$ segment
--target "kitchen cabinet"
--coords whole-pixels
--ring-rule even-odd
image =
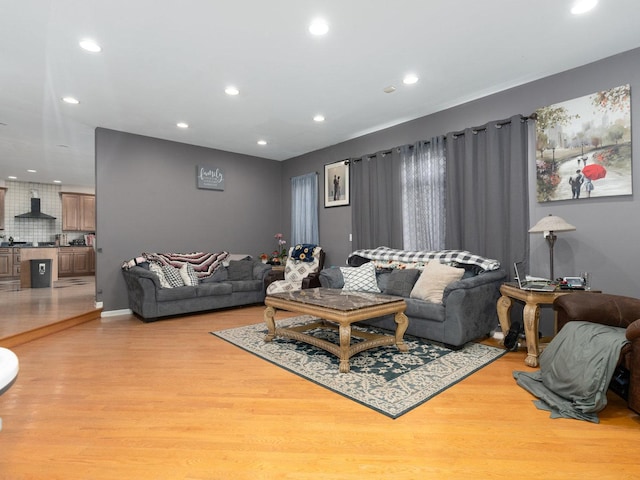
[[[91,232],[95,231],[95,196],[87,194],[65,193],[61,193],[62,207],[62,231],[76,231]]]
[[[4,187],[0,187],[0,230],[4,230],[5,226],[5,200],[6,188]]]
[[[91,275],[95,273],[95,253],[92,247],[60,247],[58,257],[58,274],[61,276],[70,276]]]
[[[0,278],[5,278],[13,276],[13,248],[0,248]]]
[[[14,247],[13,250],[13,277],[20,277],[21,271],[21,257],[20,253],[21,249],[19,248]]]

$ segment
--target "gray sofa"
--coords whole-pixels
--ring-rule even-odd
[[[465,343],[486,336],[499,325],[496,307],[496,303],[499,297],[499,287],[506,279],[506,273],[502,270],[480,271],[472,266],[464,266],[465,273],[462,279],[450,283],[444,290],[443,303],[435,303],[414,298],[404,297],[407,306],[405,312],[409,320],[408,334],[441,343],[450,348],[461,348]],[[340,268],[333,267],[321,271],[319,278],[322,287],[341,289],[345,284]],[[361,322],[366,324],[395,332],[395,323],[392,315]],[[379,288],[384,294],[391,275],[391,270],[377,271],[376,277]]]
[[[122,271],[126,283],[130,309],[148,323],[163,317],[238,306],[262,303],[265,297],[264,279],[271,266],[255,260],[232,260],[225,266],[220,266],[210,278],[201,279],[196,286],[183,286],[171,288],[163,288],[157,275],[143,266],[136,265]]]

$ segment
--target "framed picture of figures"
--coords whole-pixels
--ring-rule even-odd
[[[599,197],[632,195],[631,113],[630,104],[631,96],[630,85],[623,85],[536,110],[536,174],[538,203],[563,200],[591,200]]]
[[[324,204],[325,208],[329,207],[344,206],[349,205],[350,199],[349,163],[344,160],[324,165]]]

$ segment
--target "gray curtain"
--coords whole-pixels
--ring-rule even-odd
[[[519,115],[504,121],[491,122],[481,127],[467,129],[461,132],[447,134],[447,167],[446,248],[468,250],[474,253],[499,260],[506,271],[511,273],[513,262],[524,260],[529,249],[528,182],[527,166],[528,150],[528,122]]]
[[[291,224],[292,228],[291,241],[291,246],[304,243],[317,245],[319,241],[318,216],[318,174],[315,172],[291,178]]]
[[[359,159],[351,159],[350,168],[352,204],[352,245],[353,249],[374,248],[381,246],[403,249],[401,162],[399,150],[395,148],[388,152],[382,152]]]

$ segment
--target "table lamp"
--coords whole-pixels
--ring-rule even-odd
[[[555,241],[557,237],[553,232],[571,231],[575,231],[576,227],[568,223],[560,217],[549,214],[549,215],[543,218],[527,231],[530,233],[544,233],[546,239],[549,246],[550,254],[550,280],[554,280],[554,261],[553,250]]]

